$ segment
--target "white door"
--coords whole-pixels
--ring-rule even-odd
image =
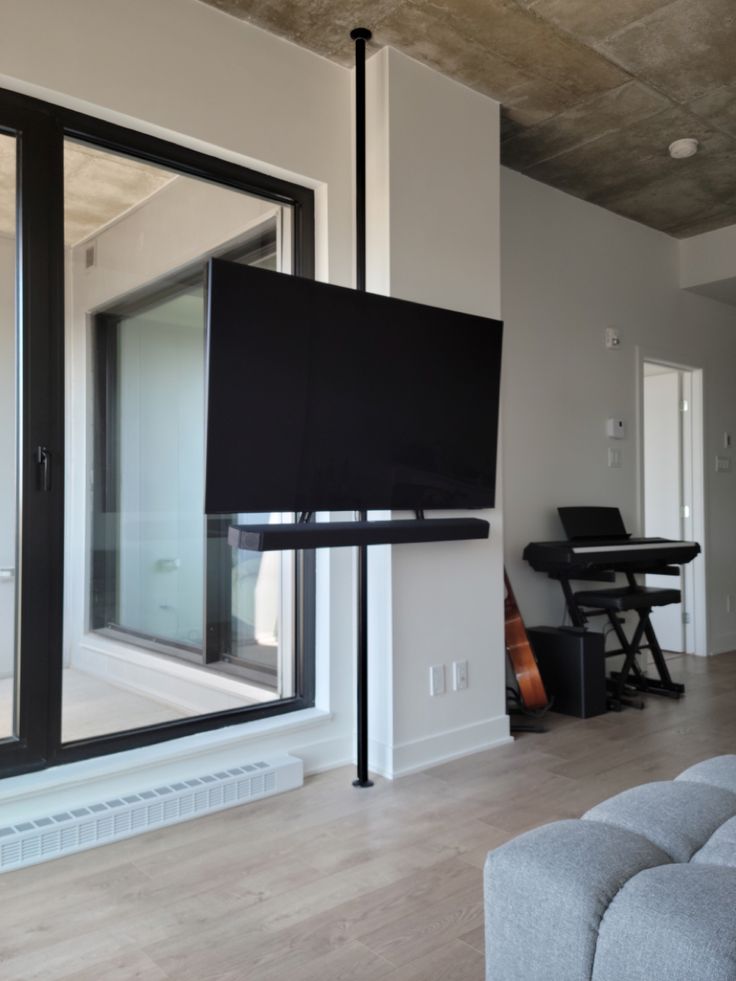
[[[681,371],[664,366],[644,363],[644,534],[648,537],[682,539],[682,507],[683,465],[681,411],[682,401]],[[652,622],[662,650],[682,653],[684,648],[683,604],[673,604],[653,610]],[[682,588],[681,577],[648,575],[645,582],[649,587]]]

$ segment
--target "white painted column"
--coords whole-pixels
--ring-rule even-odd
[[[368,290],[479,315],[500,317],[499,174],[499,104],[388,48],[372,57],[367,64],[368,216]],[[393,777],[508,740],[508,719],[505,713],[505,658],[503,632],[503,571],[501,507],[481,514],[492,522],[489,542],[438,543],[372,549],[370,569],[371,637],[371,767]],[[447,693],[432,697],[429,693],[429,668],[436,664],[445,664]],[[452,692],[452,661],[468,660],[469,689]],[[501,481],[499,472],[497,502],[500,506]]]

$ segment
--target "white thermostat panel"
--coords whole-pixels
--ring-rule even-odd
[[[610,418],[607,419],[606,428],[608,438],[621,439],[625,438],[625,422],[621,419]]]

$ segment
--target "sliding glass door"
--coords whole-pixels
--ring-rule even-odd
[[[311,191],[222,161],[27,98],[0,92],[0,776],[115,751],[308,706],[314,702],[314,561],[309,554],[256,555],[232,550],[227,543],[227,526],[243,515],[208,517],[204,514],[206,267],[211,255],[308,276],[312,274],[313,204]],[[252,420],[233,420],[233,426],[258,425]],[[266,514],[259,520],[282,520],[284,515]]]
[[[63,547],[63,488],[55,478],[63,455],[63,427],[62,338],[58,330],[62,296],[58,274],[51,257],[60,240],[58,216],[48,204],[47,188],[60,177],[60,155],[51,120],[28,101],[11,96],[0,101],[0,773],[15,773],[43,765],[49,755],[49,744],[58,733],[58,706],[51,703],[50,694],[60,661],[62,620],[61,611]]]

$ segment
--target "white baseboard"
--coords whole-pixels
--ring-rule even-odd
[[[389,779],[394,779],[428,769],[449,761],[513,742],[509,729],[509,719],[506,714],[392,746],[372,740],[369,745],[370,770]]]
[[[732,633],[721,635],[713,639],[711,646],[711,654],[721,654],[736,651],[736,631]]]

